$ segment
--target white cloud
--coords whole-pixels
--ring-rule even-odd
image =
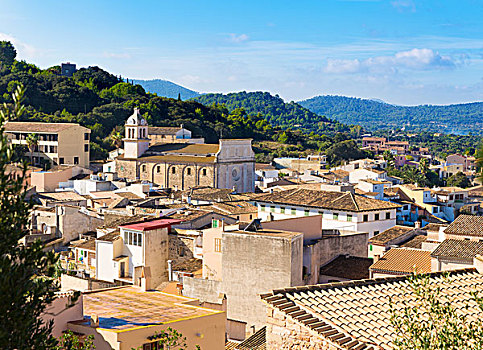
[[[238,34],[230,33],[229,36],[229,41],[235,43],[240,43],[249,40],[249,36],[246,34]]]
[[[103,55],[103,57],[108,58],[125,59],[130,59],[131,57],[131,55],[127,53],[120,53],[108,52],[104,52]]]
[[[327,73],[337,74],[346,73],[359,73],[363,72],[382,73],[393,72],[400,69],[421,70],[438,70],[452,68],[456,67],[454,61],[448,56],[443,56],[433,50],[425,48],[421,49],[414,48],[410,50],[399,52],[391,56],[377,56],[363,60],[355,59],[351,60],[343,59],[328,59],[324,71]]]
[[[10,35],[5,33],[0,33],[0,41],[10,41],[14,46],[17,51],[17,55],[19,58],[26,59],[31,59],[38,55],[40,53],[37,49],[30,45],[25,43]]]
[[[393,0],[395,1],[391,1],[391,5],[397,9],[397,10],[402,12],[405,11],[415,12],[416,11],[416,7],[414,2],[412,1],[414,0]]]

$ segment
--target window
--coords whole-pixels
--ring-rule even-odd
[[[281,207],[280,209],[280,213],[285,214],[285,207]]]
[[[339,218],[339,214],[337,213],[333,213],[333,220],[338,220]]]
[[[364,215],[363,216],[363,221],[366,222],[369,220],[368,217],[368,215],[366,214]]]
[[[142,172],[146,172],[147,168],[147,167],[144,163],[141,168],[142,170]]]
[[[381,232],[378,231],[374,231],[374,235],[377,235]]]
[[[74,164],[79,164],[79,157],[74,157]]]
[[[265,205],[260,205],[260,207],[261,211],[265,211]]]
[[[131,232],[129,232],[128,243],[130,245],[132,245],[133,239],[133,233]]]
[[[214,219],[212,219],[212,228],[218,228],[218,220]]]
[[[309,216],[309,211],[310,210],[306,209],[304,211],[304,216]]]
[[[323,215],[323,211],[320,211],[319,209],[318,213],[319,215]]]
[[[155,341],[157,342],[147,343],[143,344],[142,350],[161,350],[163,349],[163,345],[161,344],[160,346],[159,341]]]
[[[90,137],[90,134],[88,133],[84,133],[84,140],[89,141]]]
[[[270,212],[275,212],[275,207],[274,206],[270,206]]]
[[[176,168],[174,167],[172,167],[172,172],[171,170],[172,174],[176,174]]]
[[[373,246],[371,245],[373,244],[369,245],[369,250],[372,251],[373,251]]]
[[[89,144],[85,144],[84,146],[84,150],[85,152],[89,152]]]
[[[64,158],[62,157],[60,158],[59,159],[59,163],[60,165],[64,164]]]
[[[187,168],[187,175],[191,175],[191,168]]]
[[[377,221],[380,219],[380,214],[378,213],[374,215],[374,220]]]
[[[251,213],[249,216],[250,221],[251,220],[252,220],[253,215]]]
[[[347,214],[347,221],[352,222],[353,216],[349,214]]]
[[[124,240],[127,245],[128,239],[128,232],[124,232]]]
[[[386,217],[387,221],[389,219],[391,219],[391,213],[389,212],[386,213]]]
[[[214,248],[215,252],[221,252],[221,238],[215,238],[214,241]]]
[[[207,175],[207,170],[206,169],[202,169],[202,175],[205,176]]]
[[[156,172],[159,173],[161,172],[161,166],[158,165],[156,168]]]
[[[296,210],[297,209],[293,208],[291,210],[291,215],[296,215]]]

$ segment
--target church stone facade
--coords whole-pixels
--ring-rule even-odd
[[[152,182],[163,188],[175,188],[179,190],[186,190],[190,188],[201,186],[208,186],[216,188],[231,188],[240,193],[254,191],[255,177],[255,156],[251,146],[251,139],[221,139],[218,144],[165,143],[149,146],[148,126],[144,118],[140,115],[139,110],[135,109],[134,113],[127,121],[125,126],[126,134],[124,140],[124,154],[119,156],[116,160],[116,170],[119,177],[135,180],[143,180]]]

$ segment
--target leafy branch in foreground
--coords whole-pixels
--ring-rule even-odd
[[[27,164],[23,161],[21,176],[17,177],[7,171],[9,165],[15,157],[15,153],[4,132],[4,123],[9,120],[18,120],[24,111],[21,101],[25,90],[19,85],[13,95],[14,106],[0,105],[0,256],[0,294],[2,298],[0,305],[0,349],[50,349],[56,346],[57,341],[52,335],[52,322],[44,323],[40,317],[46,308],[54,300],[54,294],[58,287],[55,281],[55,263],[58,259],[53,252],[44,252],[42,244],[39,240],[28,246],[18,243],[28,234],[29,218],[32,203],[25,201],[26,189],[24,183]]]
[[[445,276],[442,284],[435,285],[427,274],[414,274],[408,277],[410,293],[403,296],[403,300],[390,300],[391,323],[396,332],[395,349],[404,350],[437,349],[483,349],[483,323],[479,318],[469,317],[461,309],[476,308],[479,312],[483,312],[483,302],[476,292],[472,293],[474,299],[468,301],[466,305],[458,310],[455,305],[460,304],[449,297],[445,290],[451,287],[451,281]]]

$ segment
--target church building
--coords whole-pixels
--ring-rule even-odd
[[[128,118],[125,125],[124,153],[116,159],[116,170],[119,177],[134,180],[143,180],[152,182],[163,188],[175,188],[182,190],[200,186],[208,186],[216,188],[233,188],[237,193],[254,192],[255,180],[255,155],[251,146],[251,139],[220,139],[219,144],[167,143],[158,143],[150,146],[149,129],[146,121],[136,107],[133,115]]]

